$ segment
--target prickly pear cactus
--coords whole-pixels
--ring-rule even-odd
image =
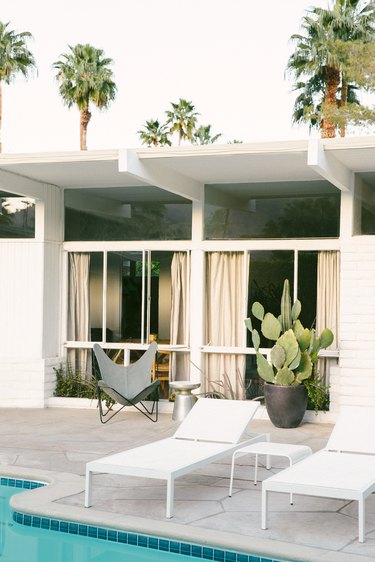
[[[301,304],[297,299],[291,307],[289,281],[285,280],[282,294],[280,315],[277,319],[272,313],[265,313],[264,307],[258,302],[252,303],[252,315],[261,322],[261,332],[267,339],[276,342],[270,352],[270,362],[259,352],[260,342],[259,332],[253,326],[250,318],[246,319],[245,323],[252,335],[253,344],[256,351],[258,375],[267,382],[279,385],[298,385],[309,379],[314,373],[314,366],[318,359],[319,351],[328,347],[332,344],[334,337],[331,329],[325,328],[318,338],[314,329],[304,328],[299,318],[301,311]]]

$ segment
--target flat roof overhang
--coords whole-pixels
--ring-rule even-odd
[[[192,200],[201,198],[204,184],[217,184],[289,182],[309,182],[327,180],[340,189],[354,173],[362,175],[375,184],[375,136],[322,140],[318,139],[264,143],[171,147],[49,153],[0,154],[0,180],[2,189],[6,184],[7,173],[36,182],[57,186],[64,189],[103,188],[154,186]],[[309,163],[309,155],[314,144],[318,146],[324,162]]]

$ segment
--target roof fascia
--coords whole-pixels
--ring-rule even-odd
[[[329,154],[324,148],[322,140],[317,138],[309,139],[307,164],[324,178],[343,192],[348,192],[353,190],[354,186],[354,172],[348,168],[335,158],[333,154]]]
[[[135,150],[129,149],[119,150],[119,172],[124,172],[132,176],[137,179],[165,190],[190,200],[201,201],[203,198],[203,184],[191,178],[161,166],[160,163],[156,163],[140,161]]]

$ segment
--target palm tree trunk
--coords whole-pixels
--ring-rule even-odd
[[[321,138],[335,138],[335,123],[331,116],[329,115],[330,111],[334,111],[337,106],[337,93],[340,80],[340,75],[339,70],[333,67],[327,67],[326,72],[326,81],[325,104],[327,108],[328,112],[328,116],[325,116],[322,121],[322,125]]]
[[[347,102],[348,89],[348,85],[345,79],[343,78],[342,77],[341,97],[340,104],[340,108],[342,108],[346,106]],[[346,124],[345,122],[341,124],[340,129],[340,137],[345,137],[346,128]]]
[[[0,154],[2,151],[2,82],[0,79]]]
[[[80,117],[80,150],[87,150],[87,130],[88,124],[91,118],[91,114],[87,107],[86,109],[81,110]]]

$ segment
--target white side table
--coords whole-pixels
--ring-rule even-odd
[[[170,388],[174,390],[175,394],[174,408],[173,409],[172,419],[176,421],[182,421],[191,409],[195,403],[198,398],[192,394],[192,390],[199,388],[200,383],[193,383],[189,381],[174,381],[169,384]]]
[[[235,460],[237,456],[242,456],[248,454],[255,454],[255,461],[254,484],[257,485],[258,455],[267,455],[267,461],[266,468],[270,470],[271,466],[269,456],[278,456],[285,457],[289,459],[290,466],[295,463],[312,454],[312,451],[310,447],[302,445],[297,445],[269,442],[269,433],[267,436],[267,441],[252,444],[237,450],[233,453],[230,480],[229,495],[231,498],[232,490]],[[292,493],[290,496],[290,503],[293,504]]]

